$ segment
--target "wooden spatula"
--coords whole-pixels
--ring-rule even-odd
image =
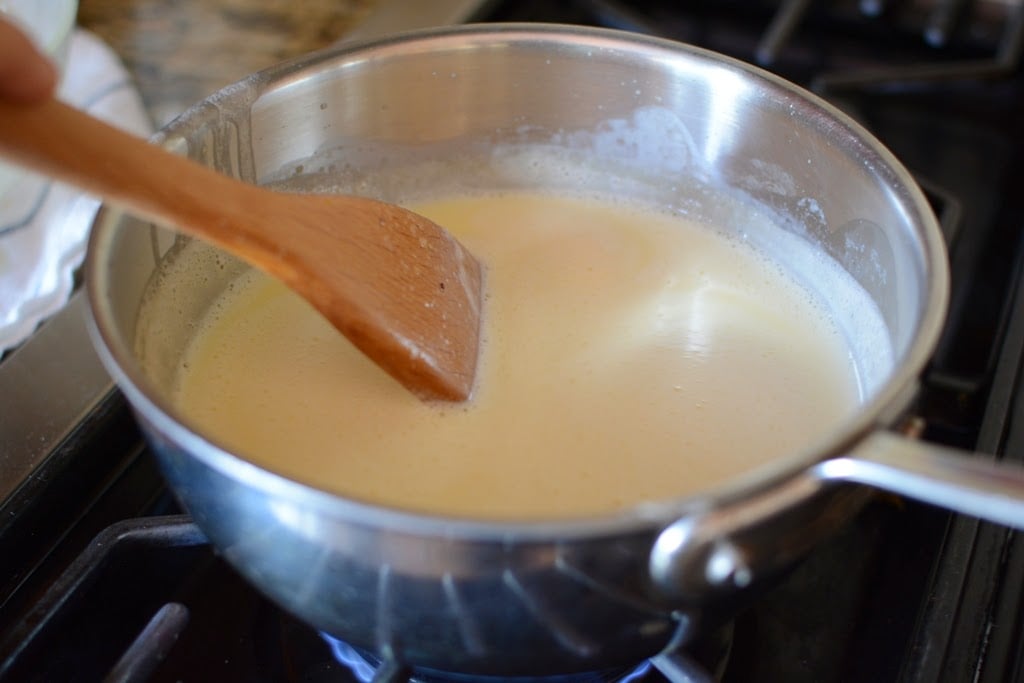
[[[482,289],[481,265],[448,232],[423,217],[395,205],[353,196],[290,194],[260,188],[233,179],[118,130],[86,114],[51,99],[41,104],[23,106],[0,103],[0,154],[38,172],[79,187],[142,217],[209,241],[274,276],[301,295],[370,358],[417,395],[428,399],[465,400],[472,390],[478,353]]]

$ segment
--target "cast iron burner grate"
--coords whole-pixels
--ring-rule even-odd
[[[334,661],[327,646],[312,629],[287,615],[261,597],[213,553],[204,536],[186,515],[128,520],[112,525],[97,537],[0,642],[0,681],[104,681],[110,683],[163,682],[201,680],[265,682],[346,682],[342,667]]]

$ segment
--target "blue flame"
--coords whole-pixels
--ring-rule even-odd
[[[372,683],[376,669],[350,645],[325,633],[320,634],[329,645],[336,660],[346,666],[356,677],[362,683]]]
[[[547,677],[511,678],[489,677],[477,677],[476,680],[496,682],[506,681],[520,683],[540,682],[549,683],[601,683],[611,681],[618,683],[631,683],[642,680],[651,671],[652,665],[649,660],[642,662],[639,666],[625,674],[613,674],[609,672],[594,672],[575,675],[559,675]],[[328,644],[336,660],[348,668],[360,683],[372,683],[377,667],[357,650],[349,644],[321,631],[321,636]],[[448,680],[456,681],[473,680],[458,674],[450,674]],[[409,682],[416,682],[418,678],[412,677]]]
[[[652,665],[648,659],[631,672],[619,679],[619,683],[628,683],[640,680],[648,673]]]

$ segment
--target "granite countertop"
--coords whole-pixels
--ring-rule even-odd
[[[182,0],[170,4],[165,0],[79,0],[78,25],[99,35],[119,55],[134,78],[146,107],[156,125],[162,126],[193,104],[247,75],[289,58],[325,47],[337,41],[369,12],[374,0]]]

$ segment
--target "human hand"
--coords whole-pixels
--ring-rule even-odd
[[[52,94],[56,86],[58,72],[52,62],[37,49],[29,38],[18,27],[0,17],[0,102],[22,103],[26,104],[44,100]]]

